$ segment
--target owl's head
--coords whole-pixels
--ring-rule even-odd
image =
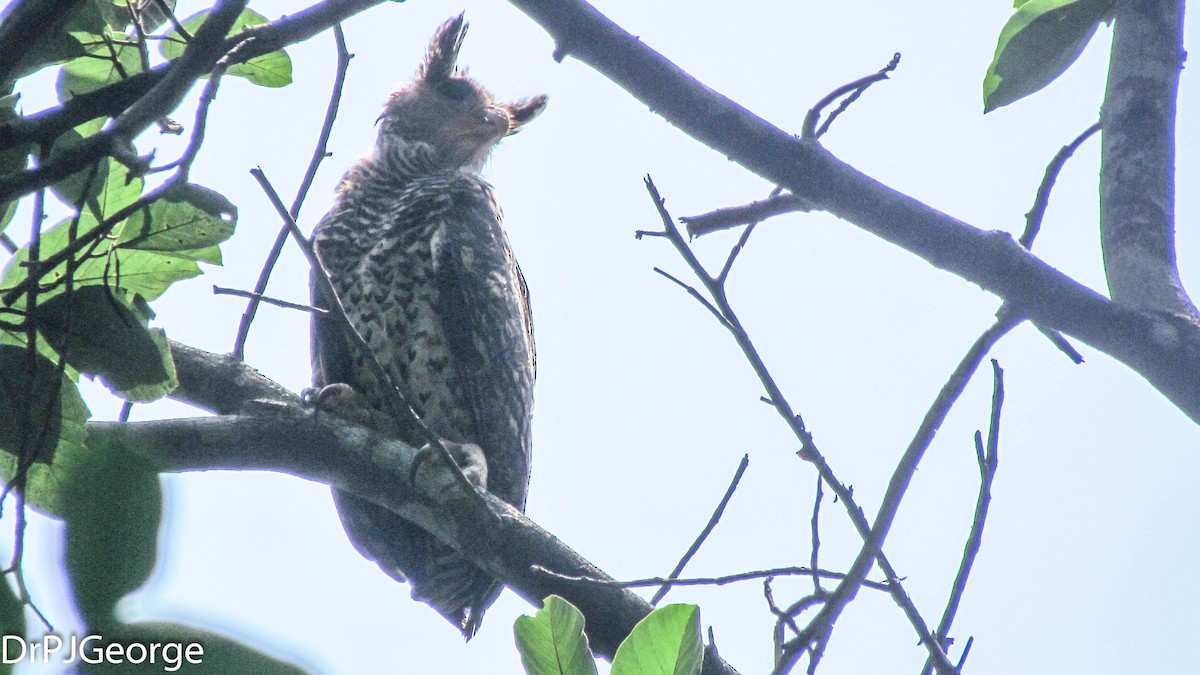
[[[544,109],[548,98],[543,95],[510,103],[497,103],[485,88],[456,67],[456,60],[468,27],[462,14],[443,23],[436,32],[413,82],[390,96],[380,120],[380,141],[423,142],[432,146],[443,160],[446,168],[479,169],[494,145],[502,138],[516,133]]]

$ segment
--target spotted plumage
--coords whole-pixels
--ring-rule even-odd
[[[534,350],[527,290],[501,223],[501,212],[491,188],[478,174],[494,143],[516,131],[543,110],[545,96],[504,105],[495,102],[483,87],[454,68],[466,27],[461,14],[439,28],[413,83],[391,95],[380,121],[379,138],[373,151],[349,170],[338,188],[337,202],[313,232],[314,249],[351,321],[422,421],[441,439],[478,446],[487,462],[487,490],[523,510],[529,477]],[[346,530],[357,549],[395,579],[410,582],[413,596],[431,605],[470,638],[501,587],[493,578],[415,525],[356,496],[334,490],[334,496]],[[376,410],[385,410],[383,386],[332,319],[314,314],[313,329],[314,385],[348,384]],[[399,434],[411,444],[421,446],[425,439],[398,420]],[[327,307],[326,299],[314,290],[314,304]]]

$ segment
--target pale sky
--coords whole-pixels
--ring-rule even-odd
[[[484,170],[505,209],[507,228],[531,289],[539,355],[530,517],[618,579],[666,575],[705,523],[744,453],[751,465],[723,520],[685,574],[696,577],[807,563],[814,470],[794,456],[797,446],[730,338],[704,309],[651,269],[658,265],[687,280],[686,266],[662,240],[635,241],[633,231],[660,226],[641,179],[651,173],[676,217],[761,199],[772,186],[684,135],[578,61],[553,62],[551,39],[508,3],[467,0],[455,4],[415,1],[368,10],[344,25],[353,60],[331,148],[299,221],[308,232],[327,209],[340,173],[370,146],[383,98],[411,76],[436,25],[465,7],[472,26],[459,61],[501,98],[549,94],[549,109],[520,135],[502,143]],[[1194,667],[1193,642],[1200,629],[1200,591],[1185,575],[1198,554],[1200,474],[1197,427],[1126,367],[1075,341],[1087,363],[1074,367],[1030,326],[1022,326],[994,351],[1007,373],[999,468],[983,546],[955,624],[953,660],[969,635],[975,638],[966,673],[1184,672]],[[1104,27],[1068,75],[1031,98],[983,117],[979,86],[1012,3],[644,2],[600,0],[596,7],[705,83],[781,127],[798,132],[806,109],[834,87],[880,69],[898,50],[904,57],[892,80],[877,85],[836,122],[824,145],[872,177],[977,227],[1019,233],[1047,161],[1099,114],[1110,34]],[[509,591],[494,605],[472,643],[353,550],[342,532],[326,487],[279,474],[211,472],[168,477],[159,566],[150,584],[122,605],[127,620],[182,619],[244,640],[321,673],[522,673],[511,623],[534,609]],[[872,516],[892,469],[947,375],[999,306],[996,297],[830,215],[796,213],[760,225],[731,275],[730,298],[771,370],[839,476]],[[240,209],[239,231],[223,248],[226,264],[172,288],[154,307],[169,337],[214,352],[230,351],[244,300],[210,294],[212,284],[250,290],[280,222],[247,171],[260,165],[289,203],[319,131],[335,67],[332,35],[290,47],[296,83],[273,91],[225,78],[192,180],[226,194]],[[992,378],[984,367],[946,422],[911,487],[885,549],[927,622],[936,625],[959,560],[979,487],[971,435],[986,426]],[[1055,267],[1103,293],[1097,226],[1099,142],[1093,138],[1067,164],[1034,252]],[[916,673],[926,658],[911,627],[888,596],[864,590],[837,624],[820,673]],[[677,588],[666,602],[696,602],[724,657],[744,674],[770,671],[772,622],[757,581],[716,588]],[[1178,145],[1178,251],[1185,283],[1200,289],[1197,185],[1200,180],[1200,86],[1184,70]],[[309,385],[307,315],[264,305],[251,334],[246,361],[293,391]],[[61,528],[38,517],[28,535],[30,590],[62,629],[79,621],[57,600]],[[822,567],[845,570],[861,543],[842,509],[827,498],[822,510]],[[302,303],[307,297],[307,267],[291,247],[275,272],[268,294]],[[693,242],[703,260],[719,266],[736,235],[725,233]],[[120,405],[98,385],[83,386],[96,419],[113,419]],[[135,408],[135,420],[198,414],[169,402]],[[182,144],[150,133],[139,148],[173,158]],[[271,19],[308,3],[258,0],[251,6]],[[811,589],[800,580],[776,584],[776,599],[788,603]],[[21,87],[27,112],[51,104],[32,84]],[[175,117],[191,127],[195,91]],[[180,0],[180,17],[208,3]]]

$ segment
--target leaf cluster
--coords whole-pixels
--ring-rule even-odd
[[[146,583],[156,559],[163,498],[157,468],[134,454],[87,439],[89,411],[76,386],[81,375],[96,378],[127,403],[161,399],[179,384],[164,331],[152,325],[152,303],[176,282],[203,274],[202,264],[222,264],[221,244],[234,235],[238,208],[218,192],[187,181],[187,170],[201,141],[197,134],[187,156],[170,166],[177,173],[162,181],[132,147],[94,159],[83,156],[68,176],[0,205],[0,236],[11,254],[0,273],[0,470],[6,482],[5,497],[15,490],[25,503],[66,523],[66,566],[74,597],[89,629],[117,642],[200,642],[216,672],[292,673],[299,670],[233,640],[183,624],[126,623],[116,616],[117,601]],[[44,114],[25,115],[19,92],[47,79],[27,76],[56,69],[55,89],[61,109],[80,96],[101,96],[150,71],[157,60],[169,67],[183,55],[211,12],[157,26],[126,0],[76,0],[61,3],[63,17],[42,29],[18,60],[0,71],[0,180],[28,174],[29,170],[67,157],[107,132],[124,110],[108,110],[58,134],[28,134]],[[223,72],[267,88],[291,83],[291,59],[280,49],[234,65]],[[18,578],[18,594],[6,584],[0,592],[0,628],[7,634],[26,635],[23,607],[29,601]],[[231,36],[267,22],[264,16],[247,9],[232,23]],[[17,22],[43,0],[23,0],[4,20]],[[33,211],[27,237],[17,234],[16,214]],[[158,124],[163,133],[182,133],[180,124],[163,117]],[[67,214],[47,224],[49,212]],[[0,25],[0,41],[13,32]],[[10,570],[20,575],[19,558]]]

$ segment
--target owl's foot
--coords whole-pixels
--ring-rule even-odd
[[[347,421],[385,433],[396,435],[398,426],[392,418],[372,407],[363,395],[351,386],[343,383],[335,383],[318,388],[305,389],[301,394],[302,400],[317,411],[329,411]]]
[[[480,447],[473,443],[458,443],[443,439],[441,443],[446,449],[455,463],[470,483],[483,489],[487,488],[488,467],[485,455]],[[415,483],[418,471],[426,464],[438,465],[443,463],[441,451],[433,444],[429,443],[419,449],[417,456],[412,465],[410,479]]]

